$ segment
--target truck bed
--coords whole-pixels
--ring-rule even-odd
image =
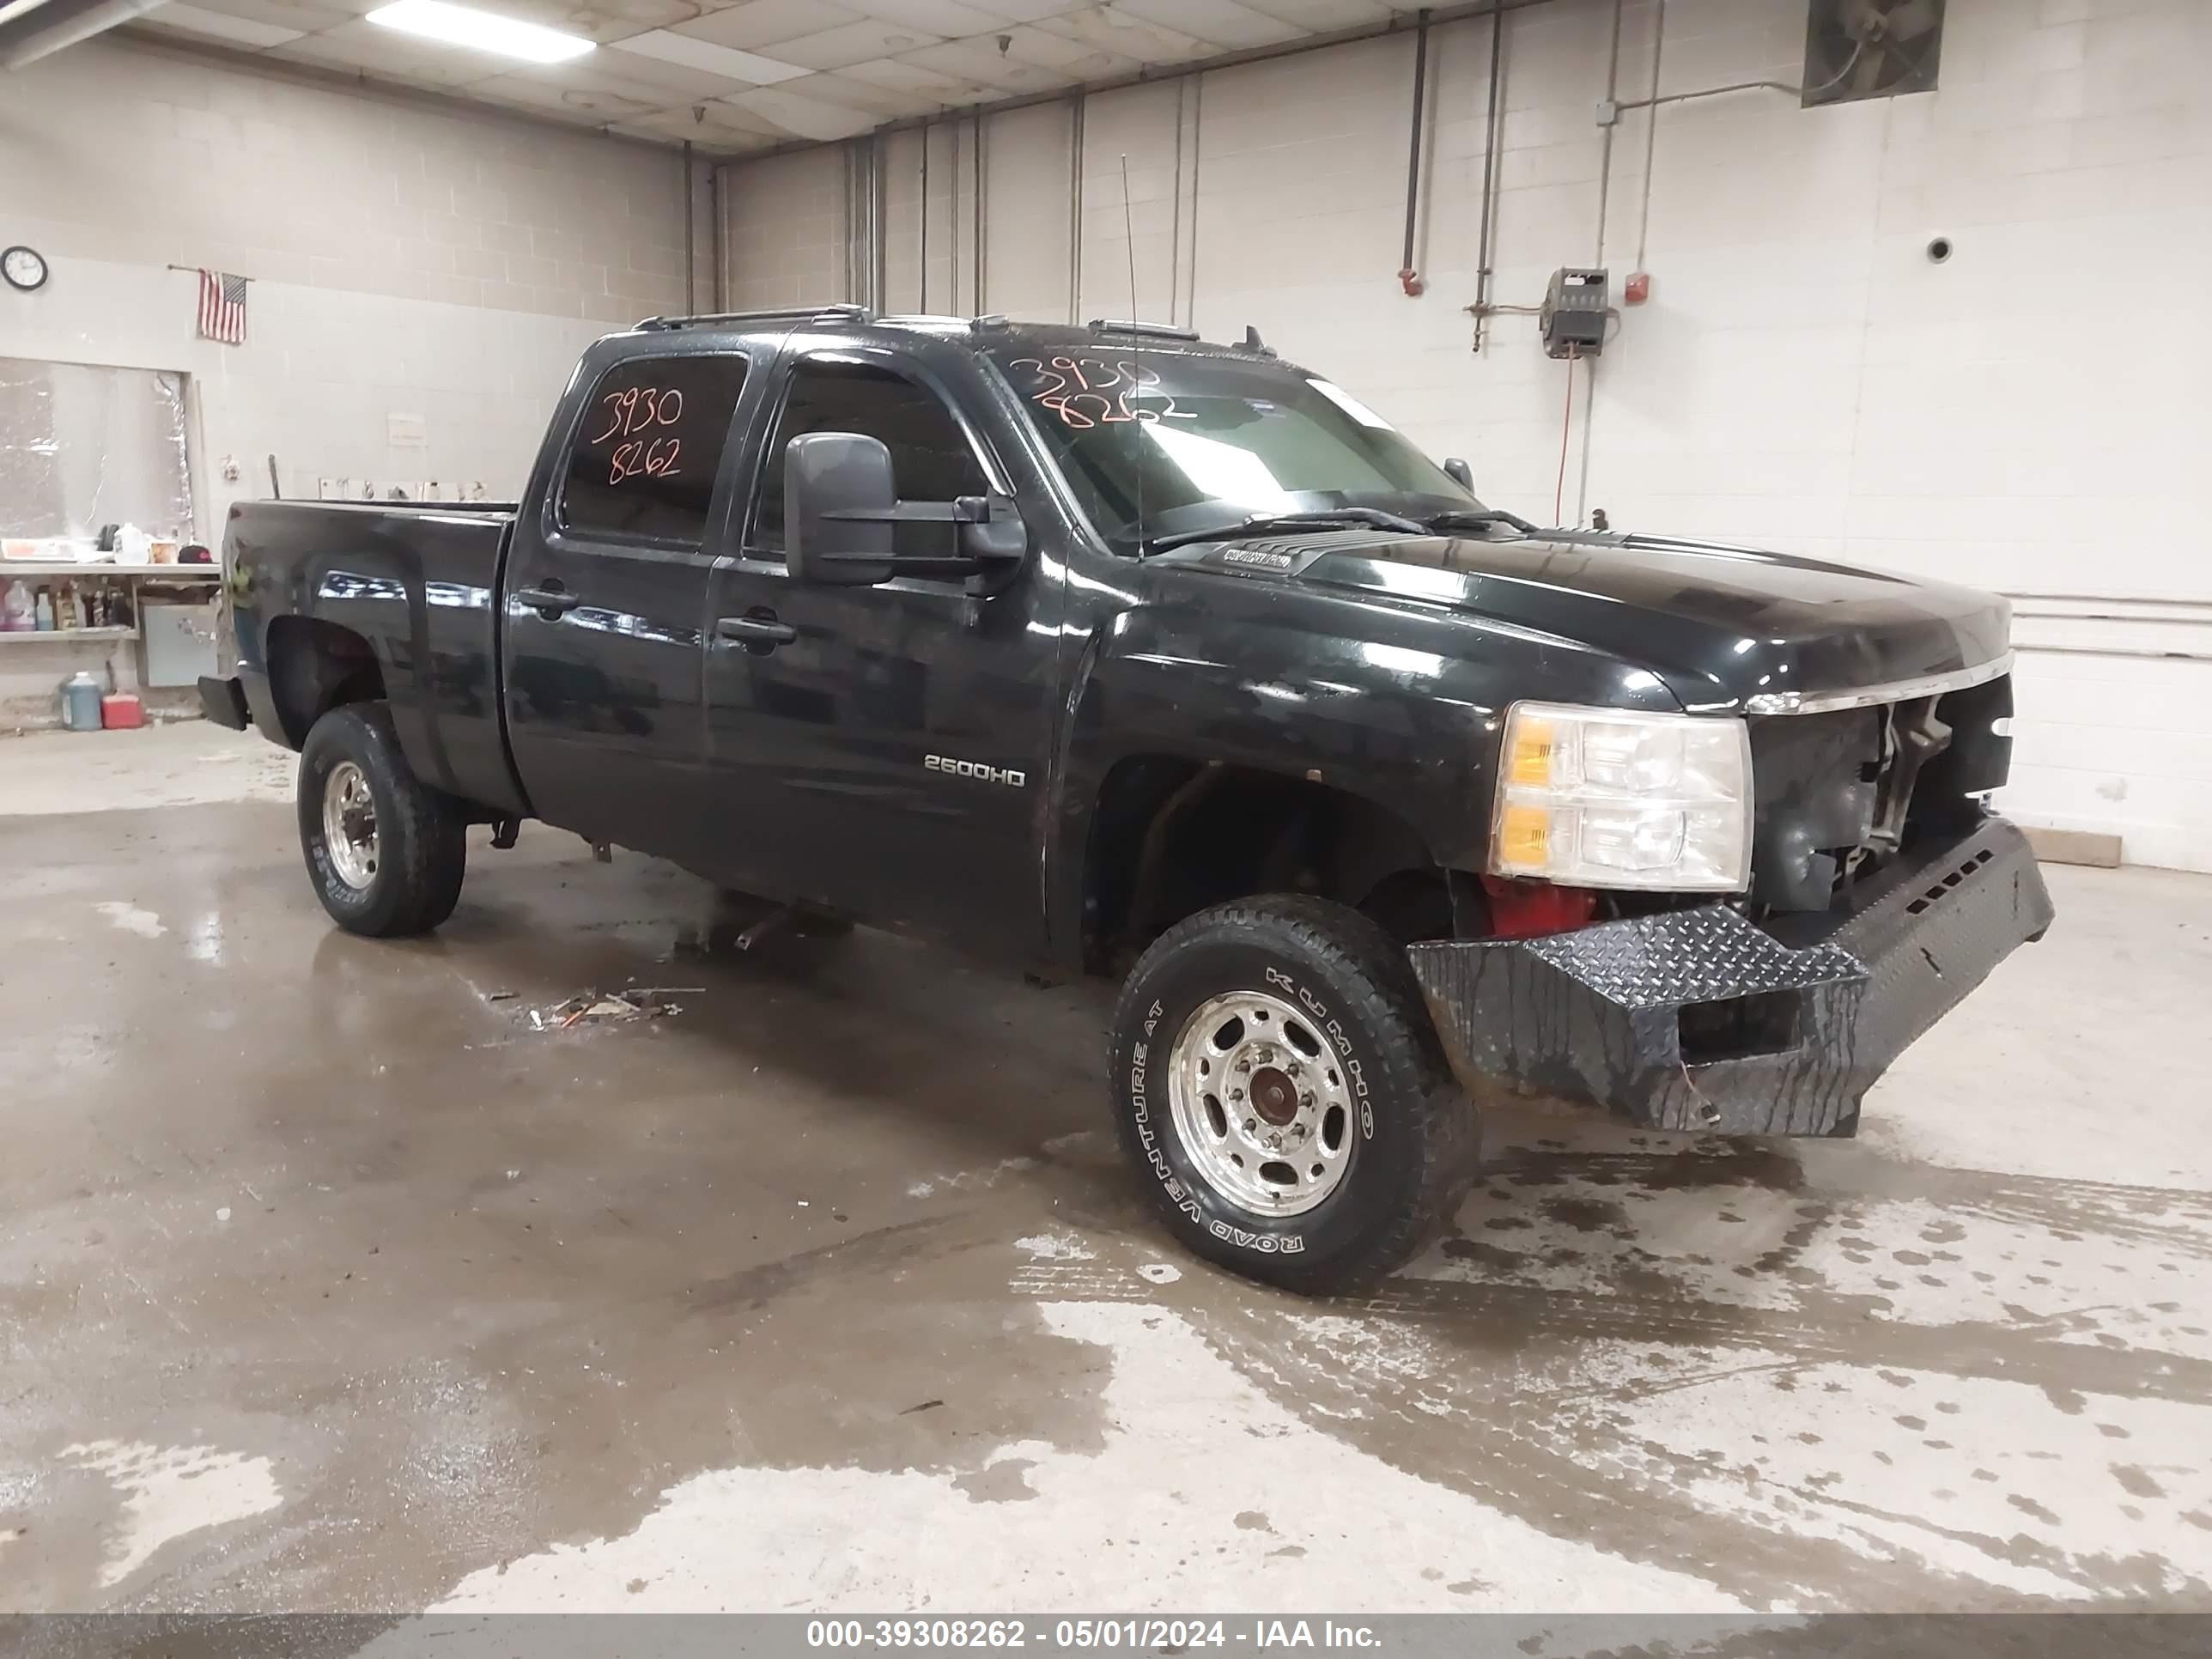
[[[285,682],[280,631],[309,621],[343,629],[366,641],[374,653],[404,748],[423,781],[483,807],[518,814],[528,810],[503,737],[500,677],[500,575],[518,508],[508,503],[362,503],[278,501],[244,502],[233,508],[226,539],[240,668],[249,708],[264,733],[295,749],[306,736],[289,713],[300,700]]]

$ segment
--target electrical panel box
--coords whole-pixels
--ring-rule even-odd
[[[1602,351],[1608,318],[1608,273],[1603,269],[1561,268],[1552,274],[1539,315],[1540,331],[1548,356],[1557,359],[1573,356],[1595,356]]]

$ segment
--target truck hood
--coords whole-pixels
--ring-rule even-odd
[[[1719,544],[1648,537],[1570,532],[1522,538],[1401,535],[1357,530],[1249,538],[1185,545],[1146,561],[1372,595],[1595,647],[1658,677],[1685,708],[1703,712],[1757,707],[1751,699],[1856,692],[1981,667],[2007,652],[2009,605],[1995,594],[1802,558]]]

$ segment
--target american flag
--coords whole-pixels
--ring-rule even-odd
[[[246,342],[247,279],[238,276],[201,269],[198,331],[202,337],[228,344],[241,344]]]

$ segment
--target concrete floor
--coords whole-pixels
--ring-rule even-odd
[[[1653,1136],[1534,1106],[1490,1126],[1492,1173],[1443,1243],[1371,1301],[1303,1304],[1219,1275],[1176,1253],[1147,1223],[1102,1130],[1100,989],[1029,990],[881,936],[796,941],[743,958],[714,949],[698,883],[636,857],[599,866],[551,831],[476,860],[459,915],[433,940],[375,945],[332,929],[301,872],[281,755],[206,726],[0,744],[0,1610],[125,1608],[1906,1609],[2106,1600],[2212,1609],[2212,881],[2146,871],[2051,871],[2062,921],[1905,1060],[1871,1098],[1857,1143],[1747,1144]],[[688,988],[662,1019],[538,1031],[532,1011],[623,983]]]

